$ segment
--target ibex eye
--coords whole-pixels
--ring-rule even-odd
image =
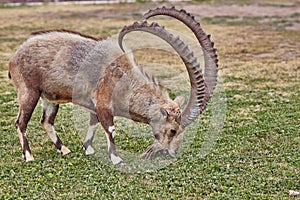
[[[173,129],[171,129],[170,132],[170,136],[174,137],[173,136],[176,134],[177,131]]]

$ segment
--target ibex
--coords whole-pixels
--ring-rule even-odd
[[[16,89],[19,103],[19,113],[15,123],[22,147],[22,155],[26,162],[34,159],[31,153],[26,135],[26,128],[35,107],[41,96],[43,112],[41,120],[42,125],[59,152],[64,155],[70,153],[69,149],[63,145],[54,128],[54,122],[60,103],[71,102],[87,109],[90,113],[90,126],[83,145],[87,155],[95,153],[92,143],[95,132],[100,122],[107,136],[109,158],[113,164],[122,164],[123,160],[118,156],[114,143],[115,128],[114,123],[114,116],[120,116],[148,124],[152,127],[155,142],[140,156],[145,159],[153,159],[159,153],[175,157],[183,137],[184,129],[195,120],[203,111],[212,95],[217,82],[218,60],[214,44],[210,39],[210,35],[206,35],[199,24],[192,15],[183,10],[162,7],[147,12],[140,21],[124,27],[118,35],[118,42],[111,38],[103,39],[98,39],[78,33],[62,30],[36,32],[32,34],[30,38],[21,45],[9,61],[9,75]],[[172,100],[164,88],[153,78],[147,74],[137,65],[132,56],[124,53],[122,42],[125,35],[132,31],[143,31],[157,36],[171,45],[181,58],[188,72],[191,87],[189,100],[185,108],[181,110],[184,98],[178,97]],[[196,37],[203,51],[205,63],[205,71],[203,75],[198,61],[186,44],[178,37],[171,34],[163,27],[154,22],[150,24],[146,19],[158,15],[166,15],[177,19],[190,28]]]

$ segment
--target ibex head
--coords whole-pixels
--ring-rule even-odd
[[[185,127],[186,127],[198,118],[198,117],[206,107],[209,100],[212,95],[217,82],[218,61],[216,51],[214,44],[210,39],[210,35],[206,35],[199,24],[192,15],[183,10],[177,10],[174,8],[167,8],[163,7],[148,11],[149,12],[143,15],[143,20],[128,26],[125,26],[119,35],[119,46],[123,49],[122,41],[124,36],[131,31],[142,31],[151,33],[161,38],[171,45],[181,58],[188,72],[191,87],[189,100],[185,108],[181,111],[180,107],[181,107],[185,98],[179,97],[173,101],[169,99],[168,102],[161,104],[154,104],[150,106],[149,111],[151,116],[149,124],[152,126],[154,137],[155,137],[154,144],[149,147],[142,155],[142,157],[150,159],[154,158],[158,153],[167,154],[175,158],[178,149],[182,141]],[[154,22],[150,24],[146,21],[149,18],[156,15],[167,15],[175,18],[179,20],[192,30],[198,41],[202,49],[205,62],[205,69],[204,76],[202,75],[202,71],[196,57],[184,42],[177,36],[175,36]]]
[[[149,110],[151,119],[150,124],[152,128],[154,136],[154,144],[150,146],[142,156],[144,158],[151,158],[155,157],[159,153],[165,156],[168,155],[175,157],[178,149],[180,145],[183,138],[183,130],[180,125],[181,119],[181,110],[180,108],[184,101],[184,98],[180,96],[174,99],[174,101],[170,100],[162,106],[158,104],[151,105]]]

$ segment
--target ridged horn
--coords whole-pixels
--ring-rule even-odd
[[[157,8],[153,10],[149,10],[148,12],[143,15],[143,20],[147,20],[151,17],[159,15],[166,15],[177,19],[182,22],[193,32],[202,48],[205,63],[204,72],[204,79],[207,86],[207,93],[203,102],[201,106],[200,105],[200,110],[199,115],[206,107],[208,102],[212,95],[217,83],[218,65],[218,59],[216,51],[214,47],[214,43],[211,41],[210,36],[205,33],[201,27],[199,22],[195,20],[194,16],[184,10],[178,10],[173,7],[171,8],[161,7],[163,8]],[[192,103],[197,101],[194,99],[189,99],[189,103],[185,108],[183,112],[181,117],[183,121],[183,125],[186,126],[190,123],[194,121],[198,117],[193,113],[194,107],[199,106]]]
[[[205,91],[207,87],[204,80],[200,66],[196,58],[193,53],[183,41],[178,37],[170,33],[163,27],[154,22],[150,24],[146,21],[140,22],[135,22],[131,25],[124,27],[119,34],[118,43],[119,41],[120,48],[124,51],[122,42],[125,35],[130,32],[135,31],[139,31],[148,32],[155,35],[164,40],[173,47],[173,48],[178,54],[181,58],[184,63],[189,75],[190,83],[191,87],[190,92],[190,99],[186,107],[189,109],[189,113],[186,117],[185,121],[181,120],[181,126],[185,127],[199,116],[201,112],[201,105],[205,104],[205,94],[209,92]]]

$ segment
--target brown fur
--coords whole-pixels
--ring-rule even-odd
[[[31,34],[32,36],[46,34],[46,33],[57,32],[67,33],[74,34],[84,37],[85,38],[87,38],[97,41],[103,40],[109,37],[98,37],[98,38],[88,35],[86,35],[76,31],[64,29],[55,29],[53,30],[45,30],[33,32]]]
[[[59,31],[43,31],[34,33],[17,51],[10,61],[9,68],[9,72],[18,94],[20,109],[16,125],[21,130],[20,137],[22,138],[23,154],[26,160],[33,160],[25,134],[27,125],[33,110],[40,96],[44,99],[45,102],[50,101],[55,104],[67,102],[72,102],[86,108],[96,115],[106,132],[108,140],[110,141],[109,154],[110,158],[116,158],[117,154],[114,145],[112,132],[109,131],[113,125],[113,120],[114,116],[123,116],[141,122],[148,123],[153,127],[154,135],[160,135],[159,139],[160,147],[154,151],[158,152],[163,148],[167,148],[170,141],[170,136],[163,136],[171,129],[179,130],[179,125],[175,120],[181,112],[170,112],[176,110],[180,110],[180,105],[169,99],[168,95],[154,78],[148,75],[139,67],[127,55],[122,55],[122,51],[110,40],[100,40],[80,34],[61,30]],[[57,111],[46,121],[49,125],[45,124],[45,129],[49,134],[59,151],[66,154],[70,151],[64,146],[50,126],[54,126],[54,121]],[[53,107],[45,106],[43,113],[42,123],[45,123],[45,109]],[[165,141],[165,137],[169,138]],[[91,140],[87,141],[91,144]]]
[[[33,160],[25,133],[28,122],[39,98],[42,97],[43,107],[42,125],[59,151],[66,155],[71,151],[63,145],[54,129],[54,120],[58,110],[58,104],[71,101],[85,108],[90,111],[90,127],[84,145],[87,155],[93,154],[92,142],[96,128],[100,122],[105,131],[108,143],[108,149],[109,157],[114,164],[120,164],[124,161],[117,155],[114,140],[115,129],[114,124],[114,116],[121,116],[137,121],[149,124],[152,128],[155,139],[153,144],[143,153],[142,158],[152,159],[159,153],[167,153],[174,158],[182,140],[184,128],[194,121],[205,108],[212,94],[217,82],[218,61],[216,51],[209,35],[205,34],[200,25],[192,16],[185,11],[162,7],[150,11],[143,16],[143,20],[124,27],[119,34],[118,44],[112,38],[102,39],[87,36],[77,32],[63,30],[41,31],[33,33],[29,39],[20,47],[10,61],[9,68],[9,75],[13,81],[18,94],[19,104],[19,113],[16,123],[17,129],[23,149],[23,155],[26,161]],[[173,101],[156,79],[144,72],[136,63],[131,54],[123,54],[123,48],[122,41],[125,35],[132,31],[145,31],[157,36],[169,43],[177,52],[185,65],[189,75],[191,88],[190,99],[182,113],[180,108],[184,102],[184,98],[178,97]],[[193,32],[203,50],[205,63],[205,75],[208,79],[204,81],[200,66],[193,54],[185,43],[178,37],[171,34],[163,27],[154,22],[149,24],[145,19],[156,15],[168,15],[181,21]]]
[[[90,111],[90,127],[84,145],[87,155],[93,154],[92,140],[99,121],[104,128],[108,142],[109,157],[114,164],[119,164],[123,162],[121,158],[117,156],[114,140],[115,129],[114,124],[114,116],[121,116],[149,124],[152,128],[155,139],[153,144],[145,152],[141,157],[151,159],[159,153],[168,154],[174,157],[182,140],[184,128],[196,120],[205,108],[217,83],[218,60],[214,44],[205,33],[194,17],[185,11],[162,7],[150,11],[143,16],[143,20],[124,27],[119,34],[118,44],[112,38],[100,39],[84,35],[77,32],[62,30],[42,31],[34,33],[17,51],[10,61],[9,68],[9,75],[13,81],[18,94],[19,104],[19,113],[16,123],[17,129],[23,149],[23,155],[27,161],[33,160],[25,133],[27,124],[40,96],[43,100],[43,110],[42,125],[60,152],[67,154],[71,151],[62,144],[56,133],[53,126],[59,103],[72,101]],[[130,54],[123,54],[123,49],[122,41],[125,35],[132,31],[145,31],[157,36],[169,43],[179,55],[185,65],[189,75],[191,88],[189,101],[181,114],[180,108],[184,101],[183,97],[177,97],[174,101],[170,99],[168,94],[154,78],[143,71],[136,63]],[[171,34],[163,27],[154,22],[150,24],[145,19],[157,15],[167,15],[177,19],[185,24],[194,34],[203,50],[205,63],[205,72],[203,77],[200,65],[188,46],[178,37]]]

